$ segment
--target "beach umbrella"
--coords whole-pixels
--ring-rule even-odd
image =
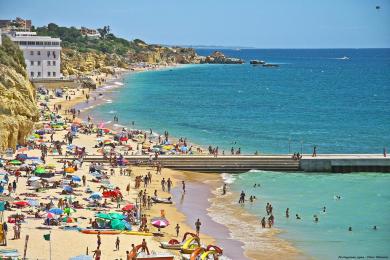
[[[101,200],[102,198],[102,194],[98,192],[95,192],[91,194],[89,198],[95,200]]]
[[[28,202],[30,206],[34,206],[35,208],[35,206],[39,206],[39,201],[35,199],[28,199],[27,202]]]
[[[8,163],[14,165],[20,165],[23,163],[21,161],[17,160],[12,160]]]
[[[72,208],[67,207],[67,208],[64,209],[64,213],[69,214],[76,212],[76,210]]]
[[[17,152],[20,153],[27,151],[28,151],[28,148],[26,147],[21,147],[23,148],[19,148]]]
[[[32,164],[36,165],[43,164],[43,161],[39,159],[31,159],[31,164]]]
[[[67,169],[66,167],[64,171],[67,173],[74,173],[75,171],[76,170],[72,167],[67,167]]]
[[[53,213],[48,212],[47,214],[46,212],[46,218],[51,219],[56,218],[55,214]]]
[[[129,204],[125,205],[122,209],[122,211],[129,211],[133,209],[135,207],[134,204]]]
[[[66,184],[63,188],[64,191],[69,192],[73,192],[73,188],[71,186],[67,185]]]
[[[14,202],[13,204],[19,207],[23,207],[30,206],[30,204],[26,201],[16,201],[18,202]]]
[[[46,167],[44,168],[50,169],[54,169],[56,166],[53,164],[48,164],[44,166]]]
[[[78,255],[80,256],[75,256],[68,259],[70,260],[93,260],[93,257],[89,255]]]
[[[168,226],[169,225],[169,221],[167,219],[163,218],[154,218],[153,220],[152,218],[151,224],[156,227],[159,228],[164,228]]]
[[[111,212],[113,213],[108,213],[111,217],[113,219],[119,219],[121,220],[125,218],[125,216],[123,214],[119,213]]]
[[[126,227],[122,221],[118,219],[113,219],[111,222],[111,228],[117,230],[125,230],[126,228]]]
[[[96,214],[96,217],[102,219],[112,220],[113,219],[109,214],[105,213],[100,213]]]
[[[62,220],[62,222],[71,223],[75,222],[76,221],[72,218],[67,216],[68,217],[64,217]]]
[[[49,211],[50,213],[58,215],[63,214],[64,211],[62,209],[58,208],[51,208]]]
[[[34,176],[32,177],[31,177],[27,180],[31,182],[37,181],[41,179],[41,177]]]
[[[82,179],[78,176],[72,176],[72,181],[76,182],[80,182],[81,180]]]
[[[37,168],[35,171],[36,174],[42,174],[46,173],[46,170],[43,168]]]

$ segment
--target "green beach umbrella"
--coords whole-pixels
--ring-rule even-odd
[[[124,215],[120,213],[109,213],[109,215],[110,215],[112,219],[116,219],[120,220],[124,219]]]
[[[46,170],[43,168],[37,168],[35,171],[36,174],[42,174],[46,173]]]
[[[68,208],[70,207],[64,209],[64,213],[69,214],[76,212],[76,210],[72,208]]]
[[[23,163],[21,161],[17,160],[12,160],[8,163],[15,165],[20,165]]]
[[[117,219],[113,219],[111,222],[111,228],[117,230],[125,230],[125,228],[126,228],[124,224],[121,220]]]
[[[111,220],[113,219],[109,214],[103,213],[98,213],[96,216],[97,218]]]

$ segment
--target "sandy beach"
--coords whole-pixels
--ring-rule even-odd
[[[74,189],[74,197],[83,207],[70,215],[75,221],[71,223],[63,223],[59,226],[43,226],[44,218],[35,218],[31,208],[13,209],[4,213],[4,220],[16,212],[26,215],[21,228],[21,239],[13,239],[12,224],[9,224],[8,241],[7,248],[16,248],[22,255],[25,243],[25,236],[29,235],[29,242],[27,248],[27,258],[32,259],[50,259],[50,242],[43,240],[43,235],[51,233],[51,253],[52,259],[67,259],[71,256],[89,254],[97,247],[97,236],[80,233],[75,228],[85,228],[90,227],[90,221],[97,212],[120,212],[120,208],[128,203],[133,203],[137,201],[139,191],[143,189],[134,189],[135,177],[144,175],[151,171],[152,177],[152,183],[145,188],[147,193],[152,195],[156,189],[160,198],[172,197],[174,204],[155,204],[149,209],[144,209],[143,214],[146,214],[151,232],[158,232],[157,228],[151,226],[149,222],[151,218],[160,216],[162,211],[171,224],[166,228],[160,230],[164,237],[119,235],[103,235],[101,243],[102,259],[126,259],[126,251],[131,249],[131,244],[139,245],[145,237],[150,251],[171,253],[179,259],[180,255],[179,251],[165,250],[160,248],[160,242],[169,240],[173,238],[180,240],[185,232],[195,233],[194,224],[197,218],[201,219],[202,224],[200,232],[201,243],[205,245],[213,244],[224,248],[231,259],[299,259],[303,259],[302,254],[286,242],[274,236],[280,231],[262,229],[258,219],[236,204],[238,195],[228,191],[226,196],[220,196],[223,183],[222,175],[175,171],[163,168],[161,175],[156,173],[156,167],[144,166],[131,166],[132,176],[120,176],[120,168],[104,165],[106,171],[114,170],[113,174],[108,176],[110,183],[122,191],[123,197],[118,210],[116,201],[108,202],[107,208],[93,209],[86,207],[88,194],[84,192],[86,187],[79,186]],[[63,98],[54,98],[49,100],[48,107],[54,112],[54,106],[62,106],[59,112],[63,117],[71,119],[72,115],[63,112],[72,108],[85,106],[85,94],[89,93],[93,97],[110,90],[104,86],[92,92],[87,89],[77,90],[69,90],[70,100]],[[45,203],[53,202],[55,206],[61,196],[61,188],[44,190],[36,193],[27,184],[27,178],[23,172],[17,183],[17,191],[11,195],[13,201],[30,199],[20,194],[33,193],[37,201]],[[78,133],[72,144],[78,147],[84,147],[87,155],[95,155],[100,154],[99,149],[94,147],[97,143],[96,132],[90,135]],[[84,163],[74,174],[78,176],[87,176],[87,187],[93,191],[98,191],[102,183],[92,182],[93,177],[88,173],[90,163]],[[46,165],[54,165],[54,170],[61,170],[62,164],[58,162],[58,157],[49,154],[46,158]],[[171,194],[161,190],[161,178],[171,179],[173,183]],[[63,140],[68,130],[54,131],[53,140]],[[28,156],[35,156],[39,157],[41,153],[39,149],[24,151]],[[56,174],[49,182],[62,181],[64,176]],[[90,106],[97,106],[101,100],[97,99],[86,104]],[[120,240],[120,249],[115,251],[115,242],[118,236]],[[108,79],[110,87],[114,82],[120,82],[120,78]],[[49,135],[45,133],[41,142],[50,142]],[[184,195],[181,186],[182,181],[186,182],[187,190]],[[180,224],[179,237],[176,237],[175,225]],[[137,148],[137,142],[129,141],[127,145]],[[86,118],[88,111],[82,111],[79,116]],[[42,127],[47,121],[37,123],[38,128]],[[129,194],[125,192],[128,184],[131,188]],[[10,175],[10,183],[16,178]],[[122,84],[114,84],[118,88]],[[63,226],[67,226],[69,230],[65,230]]]

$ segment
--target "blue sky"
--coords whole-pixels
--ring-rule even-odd
[[[390,0],[229,0],[140,0],[136,1],[128,0],[88,0],[0,0],[0,19],[6,19],[18,16],[25,18],[32,19],[34,25],[42,26],[52,22],[66,26],[85,26],[94,28],[110,25],[115,34],[129,40],[139,38],[151,43],[190,45],[208,45],[241,46],[268,48],[341,48],[390,47]],[[376,6],[382,7],[377,11]]]

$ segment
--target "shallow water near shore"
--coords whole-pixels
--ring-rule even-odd
[[[326,174],[315,173],[311,174],[255,171],[250,172],[237,175],[224,175],[225,181],[230,182],[231,188],[237,192],[245,191],[248,196],[255,195],[257,199],[254,203],[246,203],[245,208],[250,212],[260,217],[266,216],[265,206],[268,201],[273,205],[276,227],[284,230],[280,237],[288,240],[296,247],[316,259],[336,259],[340,256],[390,256],[390,189],[390,175],[377,173]],[[285,214],[286,207],[290,209],[290,217],[286,219]],[[319,222],[315,223],[313,217],[315,213],[319,218]],[[295,214],[299,214],[302,220],[296,220]],[[340,195],[341,199],[337,200],[334,195]],[[373,225],[377,225],[377,230],[373,230]],[[351,225],[353,232],[347,231]],[[262,186],[254,188],[255,183]],[[325,205],[326,213],[322,212]]]

